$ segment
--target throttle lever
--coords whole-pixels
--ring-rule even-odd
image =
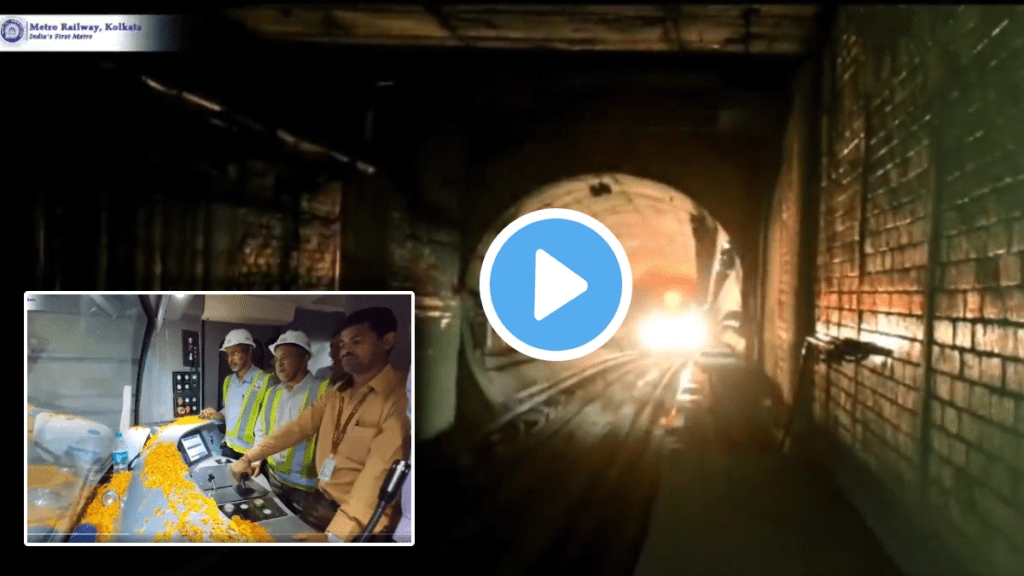
[[[243,473],[240,477],[240,482],[236,487],[236,491],[240,496],[247,497],[254,493],[255,489],[252,488],[247,485],[247,481],[250,479],[250,475],[247,473]]]

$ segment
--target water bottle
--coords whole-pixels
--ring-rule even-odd
[[[112,456],[113,456],[113,468],[114,472],[126,471],[128,467],[128,455],[127,446],[122,434],[118,432],[115,438],[115,444]]]

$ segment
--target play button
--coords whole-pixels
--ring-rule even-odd
[[[588,285],[586,281],[543,250],[536,250],[534,304],[534,316],[537,321],[541,320],[582,294],[587,290]]]
[[[485,313],[494,331],[514,349],[533,358],[556,361],[579,358],[599,348],[611,338],[621,325],[628,310],[632,289],[631,271],[624,249],[609,229],[598,221],[580,212],[562,209],[547,209],[530,213],[512,222],[494,240],[486,252],[480,274],[480,294]]]

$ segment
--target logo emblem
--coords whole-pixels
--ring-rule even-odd
[[[486,252],[480,274],[480,294],[485,313],[495,332],[513,348],[523,354],[540,360],[562,361],[580,358],[599,348],[612,338],[624,321],[632,297],[632,273],[625,250],[611,231],[597,220],[580,212],[564,209],[546,209],[530,213],[514,221],[499,233]]]
[[[21,19],[15,18],[6,18],[0,25],[0,36],[7,44],[16,44],[25,39],[26,34],[26,25]]]

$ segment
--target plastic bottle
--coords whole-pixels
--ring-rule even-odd
[[[128,470],[128,455],[127,446],[122,434],[118,432],[115,438],[115,445],[113,451],[113,470],[116,472]]]

